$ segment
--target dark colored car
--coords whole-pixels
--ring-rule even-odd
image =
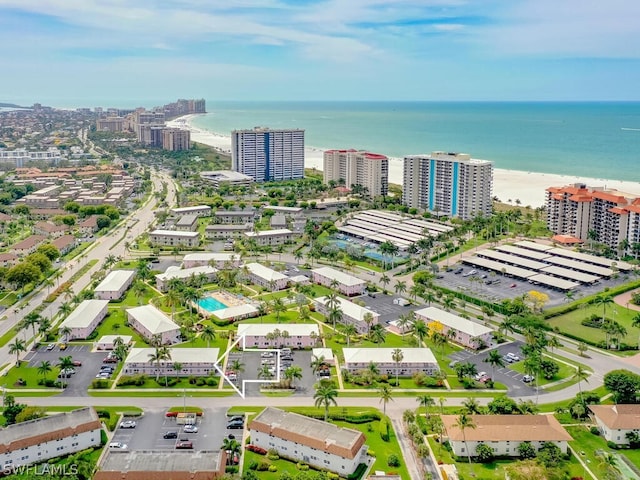
[[[244,422],[242,421],[232,421],[227,424],[227,429],[240,429],[244,428]]]
[[[177,439],[178,434],[174,431],[168,431],[170,432],[166,432],[163,436],[164,439]]]

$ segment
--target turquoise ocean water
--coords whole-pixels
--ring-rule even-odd
[[[496,168],[632,181],[640,181],[640,103],[512,103],[458,102],[452,103],[410,102],[222,102],[207,101],[208,114],[196,118],[193,123],[196,127],[227,135],[233,130],[265,126],[273,128],[304,128],[306,146],[321,148],[361,148],[395,157],[438,150],[469,153],[475,158],[494,160]]]

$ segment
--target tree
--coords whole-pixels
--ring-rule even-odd
[[[577,346],[578,351],[581,357],[583,357],[585,356],[585,352],[588,351],[588,346],[586,343],[582,342],[579,342]]]
[[[555,467],[559,465],[563,462],[563,454],[561,449],[556,445],[552,442],[544,442],[538,451],[537,457],[539,462],[543,464],[546,468],[551,468]]]
[[[634,373],[625,369],[619,369],[608,372],[604,377],[604,386],[612,393],[616,403],[635,403],[637,400],[637,393],[640,388],[640,375]]]
[[[378,346],[382,345],[385,341],[386,337],[386,333],[384,328],[379,324],[375,324],[371,329],[369,337],[371,341],[378,344]]]
[[[59,363],[58,365],[60,369],[61,372],[72,370],[74,366],[73,360],[71,356],[63,356],[58,359]],[[63,379],[65,387],[66,385],[66,376],[67,375],[63,376],[64,380]]]
[[[26,262],[22,262],[9,269],[6,275],[6,281],[16,287],[16,289],[23,289],[27,284],[36,282],[41,277],[41,271],[35,265]]]
[[[370,338],[371,332],[371,327],[374,321],[374,318],[372,312],[368,312],[364,314],[363,319],[367,326],[367,334]]]
[[[396,294],[401,295],[406,292],[407,288],[407,286],[406,281],[398,281],[395,286],[394,288]]]
[[[455,427],[459,428],[463,436],[463,440],[467,454],[469,464],[471,464],[471,456],[466,439],[466,429],[475,429],[476,426],[472,418],[465,413],[461,413],[458,417],[454,425]]]
[[[419,395],[416,399],[418,402],[420,406],[424,407],[425,411],[425,415],[428,419],[430,417],[428,408],[435,405],[435,400],[431,396],[424,394],[426,395]]]
[[[417,338],[421,348],[424,344],[424,340],[428,335],[429,330],[426,324],[423,319],[417,319],[413,324],[413,333]]]
[[[16,366],[19,367],[20,365],[19,355],[26,350],[26,345],[23,339],[16,338],[13,343],[9,344],[9,348],[8,353],[11,354],[16,354]]]
[[[50,362],[48,361],[41,361],[38,365],[37,372],[38,370],[38,374],[42,375],[44,381],[45,379],[46,381],[46,377],[52,370],[52,366]]]
[[[48,257],[50,261],[55,261],[60,255],[59,251],[53,244],[47,243],[38,247],[36,251],[43,254]]]
[[[303,374],[301,366],[293,365],[285,369],[283,376],[288,381],[290,388],[295,388],[294,384],[295,380],[299,380],[302,379]]]
[[[599,467],[605,471],[608,478],[618,478],[620,472],[618,464],[618,458],[613,454],[605,452],[598,456],[600,457]]]
[[[36,326],[40,323],[41,317],[36,311],[32,311],[23,318],[23,323],[26,328],[31,327],[34,340],[36,336]]]
[[[280,318],[280,314],[286,312],[287,308],[284,304],[281,298],[275,298],[272,303],[271,306],[272,311],[276,314],[276,321],[279,322]]]
[[[503,415],[516,414],[520,413],[517,403],[512,399],[507,396],[499,396],[487,404],[487,408],[490,414],[497,415]]]
[[[397,348],[392,351],[392,359],[396,365],[395,373],[396,379],[396,386],[400,385],[399,384],[399,379],[398,381],[400,363],[403,361],[404,357],[403,351],[399,348]]]
[[[324,356],[320,355],[321,356],[317,356],[313,355],[311,361],[311,366],[313,374],[315,375],[317,374],[319,370],[323,369],[328,365]]]
[[[343,325],[342,331],[345,336],[347,343],[347,347],[351,346],[350,345],[350,340],[352,336],[357,334],[357,330],[354,324],[350,323]]]
[[[536,451],[531,442],[527,441],[519,444],[517,448],[520,458],[524,460],[528,459],[532,459],[536,457]]]
[[[390,279],[386,274],[387,273],[383,273],[380,279],[380,284],[381,282],[384,287],[385,291],[386,291],[386,289],[391,280]]]
[[[207,343],[207,348],[210,348],[210,344],[216,337],[216,333],[214,327],[211,325],[206,325],[202,330],[200,336],[201,334],[202,339],[206,341]]]
[[[496,366],[500,367],[504,367],[505,363],[499,350],[494,350],[490,351],[488,355],[483,361],[490,364],[492,368],[492,379],[494,379],[495,368]]]
[[[594,300],[593,302],[595,305],[602,306],[603,310],[602,320],[602,324],[604,325],[606,318],[605,319],[606,314],[606,310],[607,306],[613,304],[613,298],[609,295],[598,295]]]
[[[583,397],[582,393],[581,386],[582,381],[588,383],[588,381],[589,371],[584,368],[581,364],[577,364],[576,370],[573,376],[572,375],[572,379],[578,380],[579,392],[580,397],[582,398]]]
[[[483,463],[488,463],[493,461],[494,457],[494,453],[492,448],[484,442],[479,442],[481,443],[476,444],[476,455],[479,461]]]
[[[462,404],[466,413],[470,415],[476,414],[480,414],[481,412],[481,408],[478,402],[475,398],[467,398]]]
[[[324,419],[325,423],[328,419],[329,409],[330,404],[337,406],[337,402],[336,399],[338,395],[338,390],[337,390],[334,382],[329,380],[321,380],[316,386],[316,390],[314,394],[315,406],[317,408],[324,406],[325,410]]]
[[[386,416],[386,406],[388,402],[393,400],[392,395],[392,388],[386,383],[381,385],[378,391],[378,394],[380,398],[380,403],[383,403],[383,415]]]

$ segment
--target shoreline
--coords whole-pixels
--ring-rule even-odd
[[[493,196],[498,198],[501,202],[516,205],[518,199],[521,206],[530,206],[534,208],[545,206],[545,189],[552,186],[563,186],[576,183],[584,183],[590,187],[603,187],[617,190],[621,192],[640,196],[640,182],[635,182],[556,174],[523,171],[494,168],[493,181]],[[231,145],[231,136],[198,128],[192,125],[191,121],[196,117],[203,114],[190,114],[176,118],[166,124],[171,127],[188,129],[191,133],[191,139],[196,142],[208,145],[225,153],[230,153]],[[305,146],[305,168],[314,168],[322,171],[323,163],[323,149],[309,146]],[[389,183],[402,185],[403,175],[402,158],[389,157]]]

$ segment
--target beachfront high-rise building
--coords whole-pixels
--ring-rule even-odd
[[[162,148],[165,150],[173,151],[190,150],[190,131],[181,129],[171,128],[166,128],[162,130]]]
[[[388,192],[388,158],[384,155],[351,149],[349,150],[329,150],[324,152],[323,159],[323,170],[324,184],[332,181],[350,188],[356,184],[367,189],[368,195],[372,197],[381,196],[386,196]]]
[[[490,216],[492,208],[493,162],[485,160],[473,159],[469,154],[440,152],[436,151],[428,155],[416,155],[404,157],[403,194],[403,203],[409,207],[428,210],[439,216],[443,215],[465,219],[470,219],[479,214]]]
[[[257,127],[250,130],[232,130],[232,169],[251,177],[257,182],[297,179],[304,178],[304,129],[288,129],[274,130],[262,127]]]
[[[546,189],[547,226],[554,234],[565,237],[556,240],[571,243],[593,241],[607,245],[615,251],[629,251],[633,244],[640,242],[640,196],[634,195],[600,187],[595,188],[589,187],[583,184],[579,183],[562,187],[550,187]]]

